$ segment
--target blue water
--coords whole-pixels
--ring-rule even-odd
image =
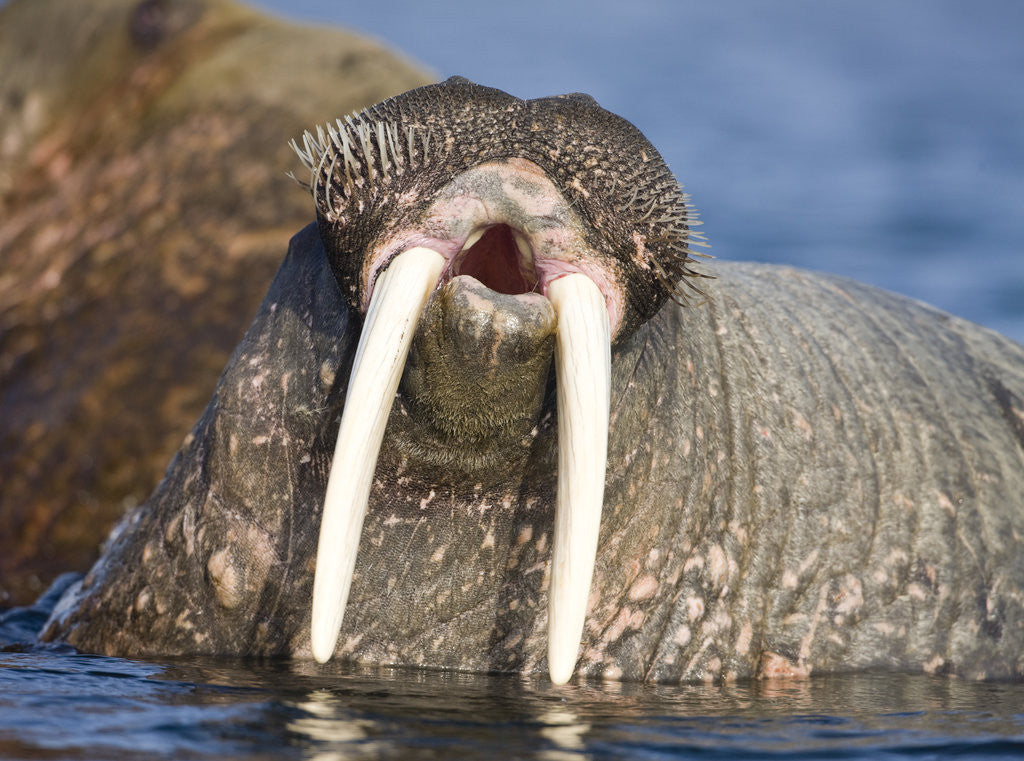
[[[34,645],[34,635],[73,574],[67,574],[32,608],[0,612],[0,759],[235,759],[302,758],[336,761],[342,759],[528,759],[566,761],[571,759],[986,758],[1024,757],[1024,683],[980,683],[920,675],[864,674],[724,685],[655,685],[585,682],[555,687],[544,677],[496,676],[273,659],[189,658],[141,661],[82,654],[65,645]]]
[[[919,298],[1024,341],[1024,3],[1015,0],[714,1],[658,0],[518,0],[513,3],[405,0],[336,3],[332,0],[261,0],[257,4],[292,18],[343,24],[381,39],[443,77],[458,73],[525,98],[577,90],[591,93],[606,107],[630,119],[646,133],[693,196],[718,258],[782,262],[844,274]]]
[[[845,676],[784,683],[751,683],[727,686],[650,686],[594,683],[553,688],[547,681],[392,669],[366,670],[308,663],[193,660],[152,663],[42,650],[22,653],[0,653],[0,759],[270,759],[546,759],[809,759],[818,758],[883,759],[1006,758],[1024,755],[1024,685],[982,684],[918,676]]]

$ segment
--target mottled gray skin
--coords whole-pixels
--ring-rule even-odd
[[[1024,665],[1024,348],[994,333],[908,299],[836,277],[765,265],[719,264],[702,306],[666,305],[615,343],[605,504],[591,600],[577,673],[612,678],[674,682],[885,669],[957,674],[972,678],[1020,678]],[[315,226],[300,231],[256,319],[224,372],[213,399],[152,498],[124,521],[89,576],[63,598],[43,634],[86,650],[120,655],[205,654],[309,655],[310,600],[322,498],[361,321]],[[547,591],[557,457],[551,311],[516,306],[464,277],[436,292],[419,329],[385,435],[336,657],[355,661],[472,670],[538,673],[546,668]],[[465,305],[482,300],[493,305],[488,317]]]

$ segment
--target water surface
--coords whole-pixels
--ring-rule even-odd
[[[414,759],[526,759],[849,758],[1005,758],[1024,754],[1024,685],[963,682],[944,678],[897,675],[853,675],[792,682],[660,686],[594,682],[555,687],[543,679],[315,664],[311,662],[187,659],[147,662],[78,654],[66,648],[0,653],[0,758],[49,759],[207,758]]]

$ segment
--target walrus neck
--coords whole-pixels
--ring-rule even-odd
[[[388,424],[388,442],[381,451],[378,466],[430,487],[450,487],[459,491],[505,484],[516,475],[530,470],[529,462],[537,456],[549,460],[547,471],[552,470],[555,451],[554,391],[552,387],[536,404],[515,409],[505,405],[487,410],[461,408],[443,395],[413,400],[400,393]],[[459,420],[464,430],[456,433],[445,421]],[[489,422],[500,417],[505,422],[492,426],[490,434],[483,433]],[[467,435],[464,431],[473,426],[481,432],[475,436]]]

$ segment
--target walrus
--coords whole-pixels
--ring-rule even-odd
[[[635,127],[580,93],[528,101],[458,78],[410,91],[310,133],[292,144],[307,168],[317,221],[298,232],[257,316],[227,365],[209,405],[149,500],[120,522],[96,566],[61,597],[41,636],[108,655],[255,654],[492,672],[548,673],[556,684],[580,676],[665,682],[759,678],[882,669],[1007,679],[1024,676],[1024,348],[999,335],[912,300],[835,276],[755,263],[696,264],[696,213],[660,155]]]

